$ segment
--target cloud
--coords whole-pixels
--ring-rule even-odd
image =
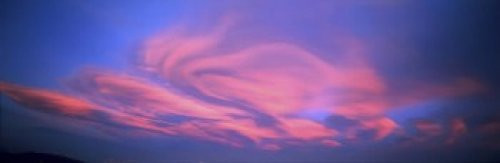
[[[478,129],[481,140],[479,143],[480,143],[480,145],[494,149],[500,149],[500,122],[497,120],[493,120],[480,125],[479,127],[478,125]]]
[[[58,113],[70,116],[82,116],[87,115],[96,108],[96,106],[84,100],[78,98],[52,91],[40,89],[33,89],[9,83],[1,82],[0,85],[0,92],[4,93],[8,96],[15,101],[28,107],[44,109],[44,111]]]
[[[435,122],[428,120],[420,120],[415,123],[416,130],[417,129],[422,134],[426,136],[437,136],[443,133],[443,127],[439,124]]]
[[[455,118],[451,120],[450,130],[451,128],[450,134],[446,141],[447,144],[455,144],[457,140],[467,132],[467,127],[463,118]]]
[[[227,17],[209,30],[198,31],[186,26],[179,26],[162,33],[155,35],[146,42],[139,56],[138,72],[111,72],[103,70],[85,70],[67,83],[72,91],[70,95],[41,89],[24,87],[6,83],[0,83],[0,91],[19,103],[34,108],[41,108],[48,111],[72,117],[78,117],[113,127],[121,126],[168,136],[179,136],[211,141],[239,147],[252,143],[263,149],[277,150],[285,146],[311,142],[315,142],[330,147],[342,146],[339,137],[354,138],[366,131],[373,131],[373,140],[382,140],[390,135],[401,126],[395,121],[386,115],[389,110],[435,98],[466,95],[484,89],[478,82],[466,78],[457,80],[454,84],[439,86],[424,83],[421,88],[402,93],[394,94],[384,79],[364,56],[365,46],[362,41],[351,36],[335,38],[342,48],[338,62],[332,62],[319,57],[326,54],[319,54],[302,45],[288,41],[262,41],[257,38],[252,38],[254,43],[232,46],[236,43],[226,38],[235,33],[234,28],[238,23],[234,17]],[[452,121],[452,132],[449,141],[453,142],[467,130],[462,119]],[[435,125],[428,123],[418,123],[417,128],[424,133],[437,134],[441,129]],[[338,121],[332,121],[332,116],[350,124],[343,127],[334,127]],[[272,119],[272,123],[262,123],[263,116]],[[308,112],[318,114],[314,117],[302,116]],[[320,117],[331,117],[324,120]]]
[[[371,96],[382,96],[386,86],[373,68],[358,54],[362,45],[350,38],[346,40],[346,58],[342,66],[335,66],[322,60],[315,54],[297,45],[284,42],[263,42],[236,50],[217,54],[226,43],[222,37],[231,31],[226,28],[230,23],[224,22],[211,32],[200,35],[191,36],[189,31],[176,29],[155,37],[146,44],[142,67],[145,71],[152,71],[174,84],[187,85],[194,88],[205,95],[224,100],[239,100],[261,112],[277,119],[284,116],[291,116],[299,114],[305,110],[321,107],[331,114],[337,114],[352,117],[370,117],[381,116],[388,107],[387,102]],[[381,131],[379,137],[387,136],[395,125],[391,123],[378,123],[391,121],[386,118],[382,120],[371,120],[363,123],[365,127]]]

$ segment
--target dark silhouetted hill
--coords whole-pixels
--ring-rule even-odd
[[[80,161],[62,156],[57,155],[53,154],[39,153],[32,152],[22,153],[15,153],[1,152],[0,155],[0,162],[5,163],[82,163],[82,161]]]

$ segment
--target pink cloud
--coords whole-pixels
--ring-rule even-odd
[[[332,147],[337,147],[341,146],[341,143],[338,142],[333,140],[323,140],[321,143],[327,146]]]
[[[238,23],[233,18],[227,18],[210,30],[203,32],[194,32],[187,27],[180,26],[161,34],[155,35],[144,44],[139,69],[162,80],[153,80],[143,75],[89,70],[78,76],[69,84],[76,90],[73,96],[51,91],[25,87],[4,83],[0,84],[0,91],[20,103],[31,107],[48,109],[65,115],[85,117],[92,120],[93,112],[98,112],[109,116],[109,121],[158,134],[173,136],[183,136],[226,144],[236,147],[244,147],[246,139],[263,149],[277,150],[286,145],[295,145],[304,142],[315,142],[331,147],[336,147],[342,144],[335,139],[340,136],[355,137],[360,131],[369,130],[375,131],[374,140],[382,140],[399,128],[399,124],[385,114],[396,106],[410,105],[433,97],[447,97],[464,95],[484,89],[478,82],[468,79],[462,79],[448,86],[435,86],[426,84],[420,89],[399,95],[389,94],[391,89],[364,56],[365,44],[353,37],[341,37],[334,41],[343,43],[342,59],[334,64],[318,57],[319,55],[300,45],[284,41],[259,41],[257,37],[254,45],[227,48],[226,36],[234,32],[231,27]],[[360,123],[351,127],[343,133],[328,127],[320,120],[301,115],[308,111],[328,115],[338,115]],[[453,131],[449,141],[455,141],[465,130],[464,120],[455,120],[452,124]],[[425,133],[436,134],[441,131],[435,124],[417,124],[418,129]],[[263,114],[274,122],[263,125],[258,123]],[[202,96],[236,105],[224,105],[199,97]],[[186,118],[180,122],[171,122],[170,117]],[[200,96],[183,88],[194,88]],[[237,138],[234,134],[241,136],[244,140]]]
[[[485,134],[494,134],[498,132],[500,132],[500,122],[496,121],[492,122],[491,122],[481,125],[479,128],[480,132],[484,133]]]
[[[450,127],[451,129],[449,137],[446,140],[446,144],[455,144],[457,140],[467,132],[467,127],[463,118],[456,118],[452,119]]]
[[[53,91],[38,89],[33,89],[13,84],[1,82],[0,85],[0,92],[2,92],[18,103],[31,107],[45,109],[45,111],[54,112],[64,114],[70,116],[83,116],[88,114],[97,107],[92,104],[81,99]]]
[[[495,149],[500,149],[500,141],[499,137],[500,133],[500,122],[496,120],[490,122],[488,122],[479,126],[478,129],[481,139],[480,145],[490,148]]]
[[[418,131],[420,131],[423,135],[428,136],[437,136],[443,133],[443,129],[442,125],[439,124],[432,121],[426,120],[420,120],[415,123],[415,127],[416,127]]]

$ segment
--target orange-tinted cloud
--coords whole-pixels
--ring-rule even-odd
[[[49,112],[54,112],[63,114],[71,116],[83,116],[88,114],[97,107],[92,104],[81,99],[53,91],[38,89],[34,89],[13,84],[1,82],[0,85],[0,92],[4,93],[8,96],[15,101],[28,107],[44,109]]]

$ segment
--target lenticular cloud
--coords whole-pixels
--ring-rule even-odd
[[[135,130],[155,134],[184,137],[221,143],[237,147],[242,147],[253,144],[263,149],[276,150],[289,146],[304,144],[319,144],[329,147],[341,146],[345,139],[357,140],[360,133],[368,131],[373,132],[372,141],[384,139],[400,128],[397,122],[386,115],[388,111],[437,97],[447,97],[464,95],[481,90],[480,84],[470,79],[461,79],[445,86],[424,84],[424,87],[400,94],[391,94],[391,89],[377,71],[364,56],[366,49],[362,41],[352,37],[340,37],[335,42],[341,43],[341,54],[316,54],[306,47],[287,40],[276,41],[262,40],[258,38],[244,38],[252,40],[235,46],[239,42],[229,38],[237,31],[237,22],[227,19],[204,31],[195,31],[189,26],[179,26],[156,35],[147,40],[138,57],[137,72],[114,72],[96,69],[86,70],[72,78],[68,83],[71,93],[66,93],[5,83],[0,83],[0,91],[20,104],[58,115],[99,123],[107,127],[116,128],[127,126]],[[340,117],[353,123],[342,127],[336,127],[326,117]],[[449,141],[456,141],[457,137],[465,132],[463,121],[456,121],[453,137]],[[441,132],[441,128],[422,122],[421,127],[423,131],[435,134]],[[321,55],[332,55],[339,56],[339,60],[334,63],[319,57]]]

